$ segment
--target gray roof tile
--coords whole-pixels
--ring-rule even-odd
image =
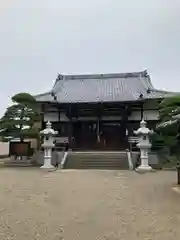
[[[114,102],[131,101],[135,101],[139,99],[139,95],[143,93],[143,98],[147,99],[156,98],[162,98],[176,93],[172,93],[155,89],[152,84],[149,76],[148,76],[146,71],[143,72],[131,73],[110,74],[82,75],[70,75],[62,76],[64,75],[59,75],[51,91],[47,93],[38,95],[36,97],[37,101],[42,102],[53,102],[54,100],[51,94],[52,91],[56,97],[58,102],[63,103],[71,103],[78,102],[82,103],[89,102]],[[148,89],[150,89],[150,93],[146,93]]]
[[[52,95],[51,97],[51,92],[46,92],[46,93],[35,95],[37,96],[34,96],[36,100],[36,101],[41,102],[53,102],[54,101]]]

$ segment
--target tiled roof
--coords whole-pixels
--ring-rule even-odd
[[[134,101],[138,100],[140,95],[142,94],[143,99],[162,98],[170,95],[175,93],[168,92],[155,89],[152,84],[149,76],[146,71],[141,72],[113,74],[106,74],[84,75],[59,75],[51,91],[47,93],[42,94],[35,96],[37,101],[42,102],[51,102],[55,101],[53,96],[55,96],[57,101],[61,103],[74,103],[78,102],[82,103],[95,102],[115,102]]]
[[[53,102],[53,98],[50,91],[45,93],[44,93],[36,95],[37,96],[34,96],[37,101],[40,102]]]

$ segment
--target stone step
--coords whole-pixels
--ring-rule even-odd
[[[5,161],[4,166],[9,167],[32,167],[33,165],[34,164],[28,163],[18,163],[10,162],[6,162]]]
[[[79,165],[81,166],[76,166],[69,168],[65,168],[68,169],[92,169],[96,170],[94,169],[105,170],[128,170],[128,169],[127,167],[117,166],[83,166]]]
[[[121,160],[120,161],[128,158],[126,157],[128,156],[118,157],[113,157],[115,156],[110,157],[102,156],[103,157],[89,156],[67,156],[73,160],[83,160],[98,161],[98,160],[102,161],[102,159],[105,161],[117,160]]]
[[[127,166],[123,166],[119,165],[121,166],[113,165],[77,165],[73,166],[65,167],[65,169],[117,169],[121,170],[120,169],[124,170],[128,170],[129,168]]]
[[[81,159],[72,159],[71,157],[67,157],[67,161],[68,160],[72,162],[78,162],[93,163],[99,163],[97,162],[102,163],[102,162],[106,163],[110,163],[115,162],[119,163],[126,162],[127,158],[121,159],[107,159],[109,160],[105,159],[85,159],[87,158]]]
[[[117,168],[127,168],[127,166],[125,165],[108,164],[110,165],[103,164],[99,164],[95,165],[96,164],[92,165],[94,164],[79,164],[75,165],[72,165],[68,167],[65,167],[69,169],[72,168],[77,168],[81,167],[86,168],[86,167],[88,168],[92,167],[90,168],[97,168],[95,167],[100,168],[112,168],[110,167]]]
[[[80,160],[85,161],[97,161],[95,162],[99,161],[103,161],[101,160],[109,162],[107,161],[122,161],[126,159],[127,159],[127,157],[125,158],[126,157],[122,158],[104,158],[106,157],[101,158],[97,158],[93,157],[95,158],[91,157],[79,157],[81,158],[77,157],[74,157],[68,156],[69,159],[70,157],[72,161],[82,161]]]
[[[102,162],[108,162],[106,163],[111,162],[109,163],[114,162],[124,162],[122,161],[126,160],[126,158],[122,159],[79,159],[79,161],[88,162],[86,163],[91,162],[89,163],[95,162],[96,163],[104,161]],[[72,159],[70,160],[74,161],[77,159]]]
[[[104,153],[92,152],[74,153],[74,152],[69,154],[66,162],[64,167],[68,169],[129,169],[127,156],[126,153],[114,152]]]
[[[83,153],[79,152],[69,152],[69,155],[72,156],[82,155],[83,156],[89,155],[94,156],[92,155],[97,156],[104,156],[102,155],[109,156],[117,156],[126,155],[126,152],[113,152],[115,153],[111,152],[81,152]]]
[[[103,163],[101,162],[106,163],[113,163],[111,162],[117,163],[121,163],[126,162],[127,158],[121,159],[107,159],[109,160],[105,159],[85,159],[87,158],[81,159],[72,159],[71,157],[67,157],[67,160],[73,163],[74,161],[74,163],[79,162],[88,163],[86,164],[91,163]]]
[[[67,155],[73,159],[78,159],[76,158],[81,159],[106,159],[104,160],[108,159],[106,160],[113,159],[126,159],[127,157],[127,155],[116,155],[118,156],[114,155],[107,155],[109,156],[103,155],[97,155],[99,156],[91,155]]]

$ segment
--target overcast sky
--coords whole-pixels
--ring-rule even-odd
[[[0,110],[0,116],[2,115],[7,106],[10,102],[10,96],[18,92],[42,93],[51,89],[58,72],[67,74],[84,73],[106,73],[139,71],[147,69],[155,87],[168,90],[180,91],[180,0],[65,0],[0,0]]]

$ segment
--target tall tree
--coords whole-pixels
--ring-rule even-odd
[[[27,93],[21,93],[14,95],[12,98],[13,105],[7,108],[7,109],[3,117],[1,118],[0,123],[0,135],[4,138],[15,137],[19,138],[23,141],[24,137],[37,137],[38,135],[38,129],[34,127],[35,123],[39,121],[40,119],[40,115],[38,111],[36,99],[31,95]]]

